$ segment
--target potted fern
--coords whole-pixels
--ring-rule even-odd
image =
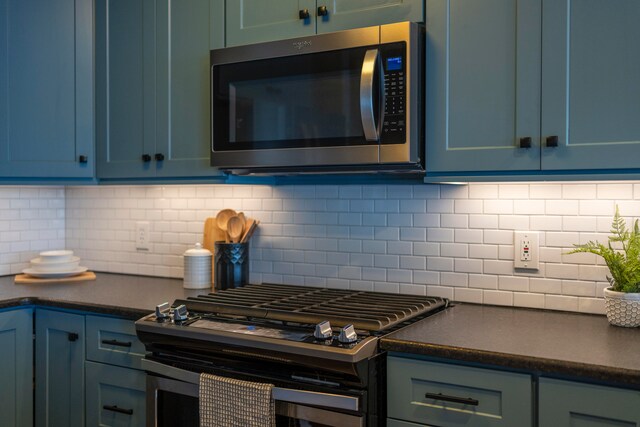
[[[626,221],[621,217],[617,205],[612,224],[611,235],[607,245],[597,242],[590,241],[582,245],[573,245],[576,247],[569,254],[585,252],[601,256],[609,269],[610,274],[607,278],[611,286],[606,288],[604,292],[606,313],[609,322],[614,325],[628,327],[640,327],[640,229],[636,218],[631,230],[627,229]]]

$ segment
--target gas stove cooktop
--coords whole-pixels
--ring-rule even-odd
[[[377,352],[377,341],[378,337],[430,315],[447,307],[449,301],[442,298],[272,284],[258,284],[177,300],[171,306],[167,303],[157,306],[155,313],[136,321],[136,328],[143,342],[154,339],[148,336],[171,336],[173,345],[180,347],[180,339],[226,346],[245,347],[257,350],[337,360],[353,363],[371,356]]]

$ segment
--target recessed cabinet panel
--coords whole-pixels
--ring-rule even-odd
[[[155,142],[154,101],[155,85],[153,49],[153,36],[154,2],[146,0],[96,0],[96,39],[97,115],[98,177],[103,178],[127,176],[132,177],[141,177],[155,174],[155,163],[142,161],[142,154],[147,153],[152,156]]]
[[[0,313],[0,363],[0,423],[4,426],[31,426],[33,422],[33,373],[32,356],[33,352],[32,327],[32,309],[22,309]]]
[[[568,427],[640,427],[640,391],[619,389],[575,382],[564,381],[545,378],[541,378],[539,386],[539,426]]]
[[[640,155],[640,69],[640,2],[633,0],[620,0],[613,3],[594,0],[544,1],[543,38],[543,61],[542,136],[557,135],[559,139],[558,148],[544,148],[542,169],[599,169],[638,168]]]
[[[418,22],[423,22],[423,0],[330,0],[324,1],[318,0],[317,5],[327,7],[329,14],[325,17],[318,17],[317,33],[324,33],[360,27],[364,27],[405,21]]]
[[[210,110],[210,49],[217,47],[215,34],[217,21],[211,17],[221,13],[214,0],[158,0],[157,55],[157,120],[158,132],[156,152],[164,154],[165,160],[157,164],[157,176],[210,176],[216,174],[216,170],[210,167]]]
[[[490,0],[479,2],[471,0],[426,0],[427,43],[426,48],[426,114],[427,172],[454,171],[539,170],[539,161],[540,39],[541,6],[538,0]],[[528,148],[521,147],[520,138],[531,138]]]
[[[0,165],[0,177],[87,178],[93,176],[94,149],[93,130],[93,70],[92,53],[93,10],[91,0],[61,0],[53,2],[30,0],[5,0],[0,3],[0,102]],[[80,155],[87,161],[79,162]]]
[[[233,46],[272,40],[305,36],[316,33],[316,0],[279,0],[275,1],[253,0],[234,0],[226,2],[226,46]],[[301,19],[300,12],[305,10],[309,11],[309,18]]]

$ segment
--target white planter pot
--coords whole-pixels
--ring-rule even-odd
[[[606,313],[608,321],[613,325],[625,327],[636,327],[640,326],[640,293],[626,293],[613,291],[610,287],[604,290]]]

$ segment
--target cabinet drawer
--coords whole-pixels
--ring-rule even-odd
[[[86,336],[87,349],[86,354],[87,360],[89,360],[138,369],[141,369],[141,360],[145,353],[144,345],[137,338],[133,321],[95,316],[87,316],[86,317]]]
[[[450,364],[438,363],[399,357],[389,357],[387,378],[388,398],[388,416],[396,419],[443,426],[532,426],[532,384],[530,376],[526,375]]]
[[[580,426],[614,426],[625,427],[640,426],[640,391],[622,389],[590,384],[545,378],[541,378],[539,385],[539,426],[565,427]]]
[[[146,402],[145,396],[146,374],[141,371],[98,363],[86,362],[86,426],[135,427],[144,427],[146,422],[145,406]]]

